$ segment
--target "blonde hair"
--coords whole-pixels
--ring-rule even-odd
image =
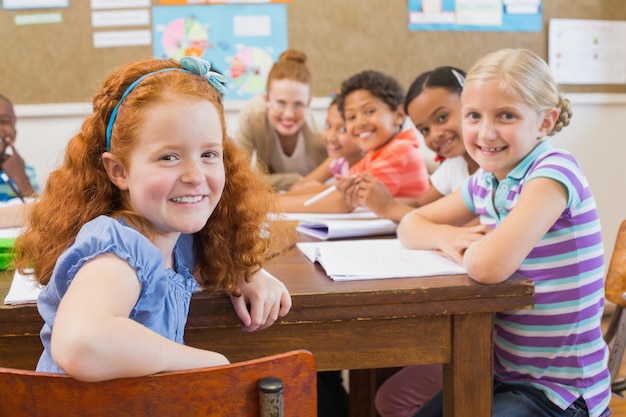
[[[500,80],[500,86],[508,91],[521,101],[533,108],[539,115],[551,108],[556,108],[559,112],[559,117],[552,131],[547,134],[552,136],[569,124],[572,114],[571,105],[568,99],[564,98],[559,91],[549,67],[546,62],[530,50],[524,49],[502,49],[487,55],[477,61],[467,74],[465,84],[480,81]]]
[[[305,53],[294,49],[286,49],[280,56],[277,62],[272,67],[268,75],[266,91],[269,92],[273,81],[286,79],[289,80],[293,80],[310,86],[312,81],[312,75],[307,65],[307,57]]]

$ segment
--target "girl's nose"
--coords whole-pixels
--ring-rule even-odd
[[[483,121],[479,132],[480,138],[486,140],[492,140],[496,138],[495,130],[493,124],[487,121]]]
[[[190,161],[183,164],[183,173],[180,179],[184,182],[195,184],[200,183],[204,177],[204,175],[200,167],[198,162],[194,161]]]

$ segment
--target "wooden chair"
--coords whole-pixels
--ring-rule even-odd
[[[621,224],[617,235],[612,255],[607,272],[605,287],[605,298],[616,305],[615,309],[611,316],[610,322],[605,332],[604,339],[610,345],[609,368],[611,374],[612,388],[613,392],[621,395],[622,391],[626,390],[626,382],[617,380],[617,374],[621,365],[626,345],[626,235],[626,219]]]
[[[0,368],[0,415],[16,417],[67,417],[72,416],[93,417],[104,416],[146,417],[251,416],[261,416],[259,403],[260,395],[256,384],[264,377],[276,377],[283,381],[283,399],[285,416],[317,417],[316,367],[311,352],[299,350],[248,361],[217,367],[163,373],[150,376],[120,379],[101,382],[83,382],[64,375]],[[274,412],[266,416],[278,417],[283,415]]]

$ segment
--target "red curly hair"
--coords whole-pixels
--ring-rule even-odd
[[[275,192],[252,168],[248,159],[227,136],[222,99],[220,93],[202,77],[183,71],[167,71],[151,75],[142,80],[122,102],[112,131],[110,152],[117,155],[125,165],[139,131],[143,125],[145,106],[166,100],[172,94],[194,97],[210,101],[217,109],[223,134],[224,162],[226,181],[221,199],[204,227],[194,235],[194,249],[197,263],[194,274],[203,285],[227,289],[234,294],[239,294],[238,283],[243,276],[247,281],[268,256],[285,247],[293,238],[293,234],[285,227],[268,226],[267,214],[279,210]],[[105,134],[108,122],[114,108],[129,85],[143,75],[166,68],[182,68],[176,60],[145,59],[117,68],[105,80],[93,101],[93,114],[87,117],[78,133],[69,142],[62,165],[50,174],[43,194],[30,213],[28,227],[15,243],[16,267],[22,271],[27,268],[33,268],[38,281],[43,285],[49,282],[58,257],[74,240],[83,225],[101,215],[124,219],[150,237],[151,223],[132,211],[127,191],[120,191],[109,179],[102,161],[102,153],[106,151]]]

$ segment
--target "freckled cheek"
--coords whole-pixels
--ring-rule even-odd
[[[208,175],[207,180],[209,186],[212,194],[221,196],[225,186],[226,180],[225,174],[223,171],[219,173],[215,173]]]
[[[170,192],[172,188],[172,185],[166,181],[162,180],[161,181],[157,181],[153,179],[147,185],[146,189],[147,193],[146,192],[146,197],[153,200],[162,200],[163,196],[167,196]]]

